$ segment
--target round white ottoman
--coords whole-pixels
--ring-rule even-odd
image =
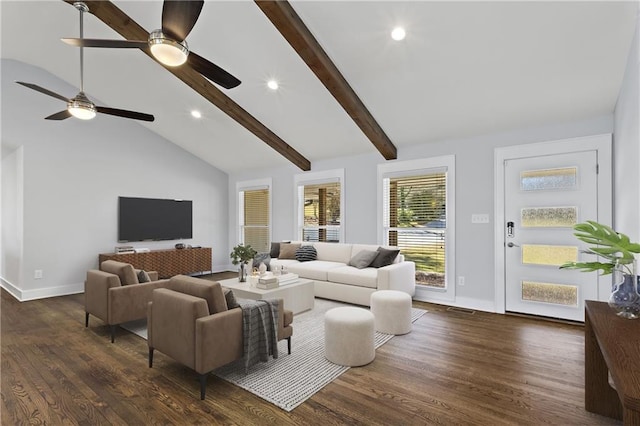
[[[375,318],[375,330],[384,333],[398,335],[409,333],[412,327],[411,320],[411,312],[412,300],[410,295],[404,292],[389,290],[380,290],[371,294],[370,304],[371,310]]]
[[[372,313],[365,309],[353,307],[339,307],[326,311],[324,320],[325,332],[325,355],[328,360],[339,365],[354,367],[367,364],[374,360],[375,356],[374,339],[374,317]]]

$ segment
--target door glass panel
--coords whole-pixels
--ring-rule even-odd
[[[522,300],[555,304],[570,306],[578,306],[578,286],[560,284],[546,283],[527,281],[521,281],[522,291]]]
[[[520,186],[523,191],[558,190],[559,189],[571,189],[576,187],[577,167],[572,167],[568,168],[549,169],[525,171],[521,172],[520,179]]]
[[[538,207],[534,208],[523,208],[521,211],[521,223],[522,227],[573,227],[577,222],[577,207]]]
[[[522,264],[549,265],[559,266],[567,262],[576,262],[578,259],[578,247],[574,246],[541,245],[536,245],[524,244],[522,247]]]

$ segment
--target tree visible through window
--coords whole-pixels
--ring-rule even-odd
[[[400,247],[406,259],[416,263],[416,284],[442,288],[446,287],[445,278],[445,246],[447,226],[446,219],[446,172],[435,172],[413,176],[383,178],[384,200],[384,228],[387,244]]]
[[[340,238],[341,213],[340,208],[340,183],[337,182],[319,184],[303,185],[299,187],[299,192],[303,202],[303,226],[301,232],[303,241],[339,242]]]

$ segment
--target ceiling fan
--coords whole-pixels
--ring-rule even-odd
[[[155,120],[153,115],[132,111],[105,107],[96,105],[88,99],[84,92],[83,77],[83,50],[81,46],[80,53],[80,91],[75,97],[70,99],[35,84],[16,81],[16,83],[63,101],[67,102],[67,109],[44,118],[50,120],[63,120],[73,116],[80,119],[87,120],[94,118],[96,113],[100,113],[133,119],[151,122]],[[80,41],[83,37],[83,13],[89,10],[83,2],[77,2],[73,4],[80,12]]]
[[[149,47],[152,54],[160,63],[170,67],[179,66],[185,63],[203,76],[229,90],[239,85],[241,81],[223,69],[204,58],[189,50],[185,39],[195,25],[204,4],[203,0],[188,1],[166,0],[163,2],[162,19],[162,28],[152,31],[149,35],[148,40],[114,40],[63,38],[62,41],[73,46],[108,48],[138,48],[143,49]]]

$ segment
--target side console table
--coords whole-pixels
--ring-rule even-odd
[[[168,278],[176,275],[183,274],[187,275],[197,273],[210,272],[212,268],[212,248],[202,248],[173,249],[159,250],[153,250],[148,252],[115,254],[115,253],[99,254],[99,262],[101,263],[106,260],[115,260],[132,264],[135,268],[150,271],[157,271],[160,278]]]
[[[625,426],[640,426],[640,319],[632,320],[620,318],[605,302],[586,301],[585,306],[585,410],[621,420]],[[614,388],[609,385],[608,376],[610,372]]]

